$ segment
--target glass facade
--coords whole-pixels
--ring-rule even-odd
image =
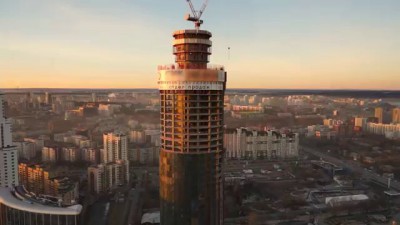
[[[202,225],[202,224],[213,225],[221,224],[222,216],[222,180],[220,166],[222,153],[216,152],[193,154],[161,151],[160,177],[161,183],[160,188],[161,210],[161,224],[172,225],[172,224],[189,225],[195,224]]]
[[[198,30],[175,31],[173,52],[175,56],[176,67],[159,67],[164,70],[163,82],[169,82],[176,85],[160,87],[161,119],[161,127],[160,176],[160,195],[161,207],[160,220],[162,225],[223,225],[223,194],[222,169],[224,132],[223,128],[224,114],[224,97],[226,78],[225,70],[216,71],[207,65],[211,51],[211,32]],[[218,73],[219,76],[212,76]]]

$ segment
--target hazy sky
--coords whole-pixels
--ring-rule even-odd
[[[204,14],[205,23],[202,27],[213,33],[213,49],[212,64],[225,64],[228,71],[228,88],[327,88],[400,89],[400,0],[209,0],[209,6]],[[190,12],[185,0],[0,0],[0,88],[56,87],[69,88],[155,88],[157,82],[156,69],[158,64],[173,63],[172,48],[172,32],[179,29],[192,28],[192,24],[183,20],[184,14]],[[199,8],[201,0],[193,0],[194,4]],[[232,48],[228,59],[228,47]]]

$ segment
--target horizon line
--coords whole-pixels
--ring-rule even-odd
[[[226,88],[226,90],[286,90],[305,90],[326,91],[385,91],[400,92],[400,90],[396,89],[373,89],[351,88],[325,88],[273,88]],[[36,88],[0,88],[0,92],[2,90],[158,90],[158,88],[90,88],[86,87],[80,88],[38,88],[34,87]]]

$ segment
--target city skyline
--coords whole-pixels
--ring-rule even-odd
[[[213,40],[215,44],[213,62],[226,65],[230,72],[229,88],[328,89],[400,89],[399,62],[399,24],[400,19],[395,10],[400,6],[400,2],[389,0],[379,3],[372,1],[356,1],[315,2],[302,0],[296,1],[267,1],[255,0],[244,3],[237,1],[210,1],[210,6],[204,14],[205,22],[204,29],[215,30]],[[5,35],[0,36],[0,69],[2,81],[0,88],[156,88],[155,76],[155,66],[169,61],[172,50],[168,47],[172,40],[171,31],[178,27],[191,29],[193,25],[183,20],[184,14],[189,12],[187,6],[178,2],[168,4],[162,1],[123,1],[119,2],[101,1],[57,1],[41,0],[36,2],[8,1],[0,3],[0,28]],[[201,3],[197,0],[196,7]]]
[[[156,225],[359,224],[400,224],[400,75],[400,44],[400,17],[396,10],[400,4],[395,1],[351,0],[322,1],[302,0],[179,0],[175,1],[155,0],[38,0],[32,1],[4,0],[0,5],[0,49],[0,191],[0,225],[130,225],[137,224]]]

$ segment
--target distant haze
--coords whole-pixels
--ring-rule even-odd
[[[204,14],[204,28],[213,33],[213,53],[211,63],[224,64],[228,72],[228,88],[367,89],[400,89],[400,0],[344,0],[326,1],[304,0],[211,0],[209,6]],[[183,20],[184,14],[189,12],[185,0],[174,1],[156,0],[125,0],[121,1],[101,0],[1,0],[0,5],[0,88],[156,88],[157,82],[156,68],[158,64],[173,63],[171,34],[174,30],[192,28],[192,24]],[[202,1],[194,1],[197,8]]]

